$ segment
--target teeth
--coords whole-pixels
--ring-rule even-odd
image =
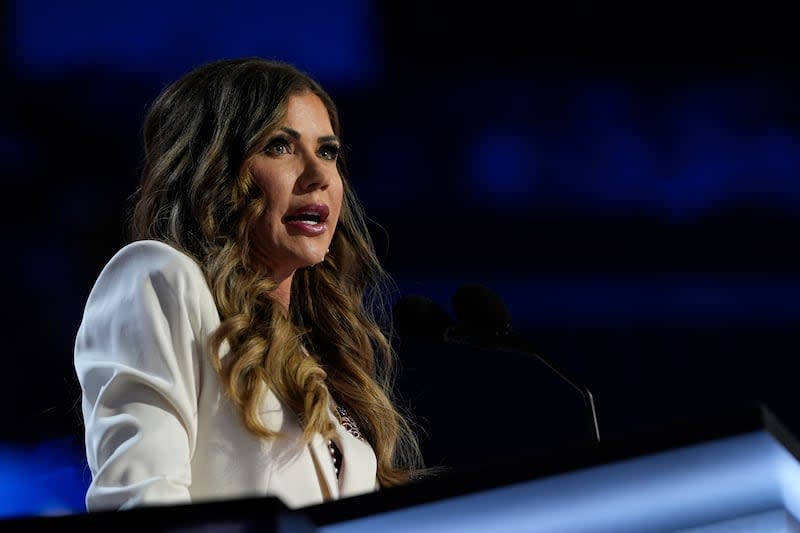
[[[315,213],[302,213],[288,217],[289,220],[293,220],[308,224],[316,224],[320,223],[320,217]]]

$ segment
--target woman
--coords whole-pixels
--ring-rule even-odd
[[[425,473],[413,427],[392,398],[394,353],[389,340],[383,294],[390,280],[376,256],[361,207],[350,184],[341,147],[339,118],[334,102],[316,81],[289,64],[254,57],[204,64],[167,87],[151,105],[144,123],[144,166],[130,221],[131,239],[105,266],[90,293],[76,339],[74,361],[81,387],[86,451],[92,479],[85,499],[88,511],[274,494],[292,509],[400,484]]]

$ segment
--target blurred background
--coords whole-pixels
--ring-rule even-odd
[[[761,400],[791,419],[797,387],[800,284],[797,237],[800,226],[800,102],[796,38],[788,14],[763,5],[719,10],[650,5],[640,7],[520,5],[502,1],[476,6],[409,1],[271,2],[5,0],[1,8],[4,104],[0,122],[0,164],[4,186],[3,318],[7,385],[1,388],[4,420],[0,442],[0,515],[81,512],[88,475],[83,462],[78,390],[72,365],[72,346],[86,297],[102,266],[123,242],[124,204],[137,181],[141,123],[146,107],[165,84],[203,61],[253,55],[286,59],[313,74],[339,102],[354,184],[372,218],[376,245],[398,285],[397,298],[418,294],[452,313],[452,294],[466,284],[484,285],[503,299],[516,333],[594,394],[601,435],[611,437]],[[562,382],[551,396],[542,397],[548,372],[536,359],[433,342],[403,345],[402,399],[419,414],[427,432],[423,444],[430,463],[457,466],[559,442],[582,418],[579,396]]]

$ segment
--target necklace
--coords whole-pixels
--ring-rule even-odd
[[[339,416],[339,420],[343,427],[355,437],[360,440],[364,440],[364,439],[357,426],[355,422],[349,415],[345,409],[339,406],[336,406],[336,411]]]
[[[341,466],[342,456],[341,452],[338,447],[333,440],[328,440],[328,449],[330,453],[332,460],[334,469],[337,479],[339,478],[340,466]]]
[[[351,435],[360,440],[364,440],[355,422],[343,407],[337,406],[336,405],[335,410],[339,418],[341,424]],[[343,457],[340,449],[333,440],[328,440],[328,449],[332,459],[334,469],[337,479],[338,479]]]

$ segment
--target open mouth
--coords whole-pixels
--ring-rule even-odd
[[[313,225],[320,224],[326,221],[329,215],[329,210],[327,206],[321,204],[304,206],[287,215],[283,219],[285,223],[292,223],[290,222]]]

